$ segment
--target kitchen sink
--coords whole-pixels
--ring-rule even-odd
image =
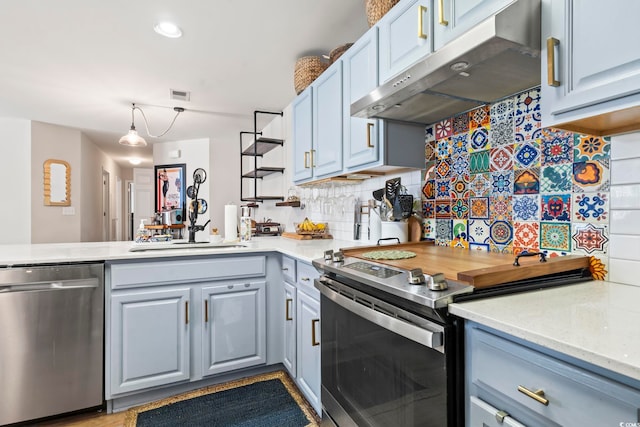
[[[248,247],[246,245],[235,242],[196,242],[194,243],[183,240],[176,240],[178,241],[162,242],[134,243],[129,250],[131,252],[151,250],[166,250],[189,249],[235,249]]]

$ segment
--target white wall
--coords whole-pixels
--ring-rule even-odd
[[[5,204],[4,208],[0,210],[0,222],[5,225],[0,237],[0,244],[31,243],[31,121],[22,119],[0,118],[0,158],[4,159],[4,164],[0,171],[0,181],[3,185],[2,193]]]
[[[610,240],[609,280],[616,282],[640,286],[638,278],[638,271],[640,271],[640,132],[611,137],[611,161]]]
[[[211,226],[220,229],[219,234],[224,234],[224,206],[228,204],[234,204],[240,207],[240,184],[239,135],[237,140],[212,140],[210,147],[210,155],[209,162],[210,168],[208,171],[210,183],[210,195],[209,193]]]

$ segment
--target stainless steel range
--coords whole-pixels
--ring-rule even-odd
[[[328,252],[324,259],[313,261],[314,266],[324,273],[314,284],[321,291],[321,347],[323,424],[343,426],[458,426],[463,412],[461,364],[461,329],[456,326],[457,320],[449,317],[446,308],[455,296],[472,292],[473,288],[460,282],[448,281],[439,275],[426,276],[418,269],[408,271],[386,265]]]

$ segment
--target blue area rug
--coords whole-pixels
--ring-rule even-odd
[[[176,426],[193,427],[205,426],[210,427],[280,427],[285,426],[298,427],[319,425],[308,405],[286,373],[280,371],[205,388],[138,407],[130,409],[125,421],[125,426],[148,427],[172,427]]]

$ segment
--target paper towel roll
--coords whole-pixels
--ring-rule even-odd
[[[237,241],[238,237],[237,232],[238,221],[237,212],[237,205],[225,205],[224,214],[225,212],[225,224],[224,231],[225,229],[224,237],[227,242]]]

